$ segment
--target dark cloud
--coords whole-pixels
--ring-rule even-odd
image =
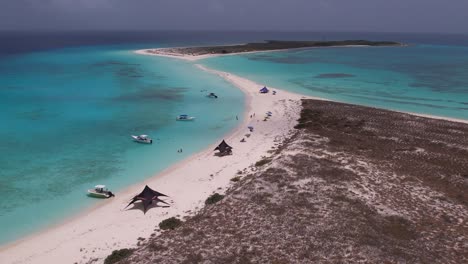
[[[218,30],[231,29],[246,30],[250,29],[263,30],[355,31],[442,32],[460,32],[467,33],[468,15],[468,0],[453,0],[447,1],[435,0],[271,0],[130,0],[0,0],[0,30],[67,29],[119,29],[126,30],[133,29],[156,30],[187,29],[207,29]]]

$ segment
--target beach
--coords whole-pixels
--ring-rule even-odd
[[[115,249],[135,247],[141,239],[147,239],[161,221],[172,216],[182,217],[192,214],[202,207],[206,198],[214,192],[222,192],[230,186],[230,180],[240,171],[249,170],[255,162],[266,156],[283,140],[289,136],[300,114],[300,99],[307,97],[273,88],[277,93],[260,94],[259,89],[264,86],[234,75],[197,66],[201,69],[218,75],[242,90],[246,96],[246,108],[244,113],[239,113],[239,126],[224,138],[233,148],[233,155],[221,157],[215,156],[213,151],[219,142],[209,146],[204,150],[180,162],[148,180],[135,184],[124,191],[117,193],[115,198],[105,200],[99,205],[59,225],[30,236],[0,249],[0,263],[87,263],[94,260],[100,262]],[[140,192],[146,185],[169,196],[165,201],[171,204],[169,208],[158,207],[150,209],[145,214],[140,210],[124,209],[132,197]],[[272,111],[272,116],[264,122],[267,111]],[[248,126],[254,126],[253,132],[249,132]],[[246,142],[239,142],[244,138]]]
[[[219,76],[244,92],[246,100],[244,113],[239,113],[239,125],[224,138],[233,148],[233,155],[221,157],[215,155],[215,148],[220,142],[215,142],[204,150],[182,161],[149,179],[132,185],[122,192],[117,193],[115,198],[104,201],[99,205],[59,225],[30,236],[0,249],[0,263],[99,263],[114,250],[124,248],[132,248],[148,239],[152,233],[161,233],[156,226],[163,220],[174,216],[180,218],[193,215],[203,207],[207,197],[216,192],[223,193],[232,185],[231,179],[240,173],[256,172],[255,162],[270,156],[281,143],[292,135],[301,111],[301,99],[322,99],[298,94],[271,87],[269,93],[263,94],[258,92],[263,85],[230,73],[211,69],[200,65],[196,65],[199,69]],[[131,198],[142,190],[146,185],[170,197],[163,200],[169,203],[170,207],[153,207],[144,214],[139,208],[125,208]],[[170,52],[149,53],[145,50],[138,50],[138,54],[162,56],[193,61],[215,55],[182,55]],[[450,119],[454,121],[466,123],[466,120]],[[271,117],[266,119],[268,111],[272,112]],[[248,126],[254,127],[253,132],[249,131]],[[243,138],[247,142],[240,142]]]

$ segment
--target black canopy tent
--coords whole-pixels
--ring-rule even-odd
[[[152,189],[148,186],[146,185],[143,191],[139,194],[132,198],[130,202],[127,206],[127,207],[136,202],[137,201],[142,201],[144,209],[144,213],[146,213],[148,206],[152,204],[154,200],[155,203],[160,202],[168,205],[169,204],[160,199],[157,197],[163,196],[168,197],[168,196],[156,191]]]
[[[216,150],[220,150],[218,151],[222,154],[230,154],[232,151],[232,147],[228,145],[225,141],[224,139],[215,149]]]

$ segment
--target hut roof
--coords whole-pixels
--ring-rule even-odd
[[[216,150],[220,150],[218,151],[223,152],[228,151],[232,149],[232,147],[228,145],[225,141],[224,139],[215,149]]]

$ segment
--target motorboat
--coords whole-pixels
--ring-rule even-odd
[[[195,119],[195,117],[189,116],[185,114],[181,114],[183,115],[179,115],[176,119],[176,120],[181,121],[190,121]]]
[[[108,198],[116,196],[113,193],[107,189],[105,185],[97,185],[93,188],[95,189],[90,189],[87,191],[89,196],[97,198]]]
[[[140,136],[131,135],[131,136],[135,142],[143,143],[148,144],[152,144],[153,141],[152,140],[148,135],[138,135]]]
[[[218,96],[214,93],[209,93],[207,96],[207,97],[212,98],[218,98]]]

